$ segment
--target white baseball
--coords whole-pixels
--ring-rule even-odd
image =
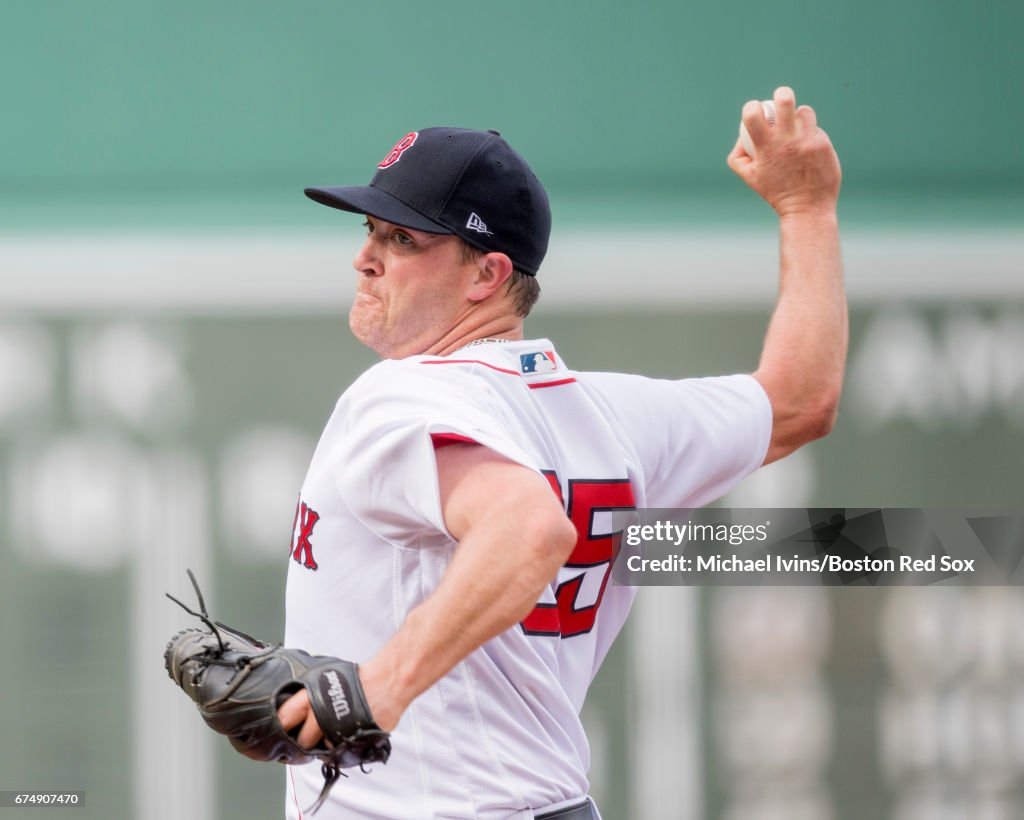
[[[748,155],[753,158],[756,154],[750,135],[741,119],[739,130],[739,135],[743,148]],[[771,100],[763,100],[761,104],[769,126],[771,127],[775,126],[776,116],[774,102]]]

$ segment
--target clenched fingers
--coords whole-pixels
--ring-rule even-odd
[[[797,119],[801,125],[804,133],[812,134],[816,132],[817,128],[817,117],[815,112],[812,107],[805,105],[801,105],[796,111]]]
[[[776,121],[775,128],[784,134],[789,135],[795,132],[797,126],[795,113],[796,105],[795,94],[792,88],[785,86],[779,86],[772,95],[776,111]]]
[[[279,721],[286,732],[290,732],[297,727],[301,726],[297,738],[297,742],[302,748],[310,749],[317,745],[323,736],[312,709],[310,705],[307,692],[303,689],[290,697],[280,706],[277,713]]]

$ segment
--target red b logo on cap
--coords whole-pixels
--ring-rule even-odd
[[[398,142],[378,165],[377,167],[381,169],[387,168],[399,161],[403,153],[411,147],[415,142],[418,136],[418,132],[410,132]]]

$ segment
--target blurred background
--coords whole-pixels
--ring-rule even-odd
[[[754,370],[774,296],[777,253],[773,213],[725,167],[743,103],[789,83],[832,137],[845,167],[841,214],[852,316],[849,377],[835,434],[750,478],[722,502],[742,506],[1019,507],[1024,493],[1024,109],[1021,98],[1023,6],[1010,0],[807,3],[527,1],[501,7],[467,0],[384,4],[7,0],[0,11],[0,72],[4,78],[0,209],[0,789],[84,789],[86,807],[35,813],[96,818],[273,818],[283,816],[284,770],[243,760],[208,731],[162,670],[163,642],[191,621],[162,595],[190,596],[184,567],[196,569],[215,617],[275,641],[283,631],[283,578],[296,496],[318,435],[341,390],[374,359],[349,337],[346,323],[360,219],[307,202],[304,185],[365,183],[389,147],[411,129],[441,124],[500,129],[549,187],[556,228],[529,334],[553,338],[570,366],[682,377]],[[605,818],[996,820],[1024,816],[1024,600],[1020,588],[646,589],[584,707],[593,747],[592,783]]]

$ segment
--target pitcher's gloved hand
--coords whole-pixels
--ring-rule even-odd
[[[255,760],[296,764],[321,759],[325,784],[313,810],[319,808],[343,769],[378,761],[385,764],[391,751],[389,736],[373,721],[360,684],[357,664],[330,656],[313,656],[301,650],[269,645],[243,633],[210,620],[194,576],[188,571],[201,606],[198,614],[171,596],[174,601],[207,624],[205,629],[193,628],[178,633],[170,640],[164,653],[165,665],[172,680],[194,701],[207,725],[226,737],[239,752]],[[289,734],[281,725],[276,712],[284,700],[304,688],[324,738],[309,750],[297,744],[298,727]]]

